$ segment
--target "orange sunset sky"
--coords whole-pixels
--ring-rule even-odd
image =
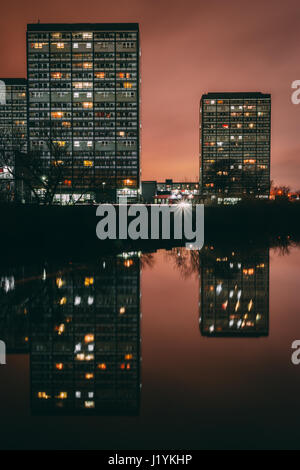
[[[43,22],[138,22],[140,26],[142,55],[141,64],[142,90],[141,94],[142,138],[142,179],[153,179],[196,180],[199,166],[199,101],[202,93],[221,91],[259,91],[272,94],[272,156],[271,177],[277,183],[290,185],[294,189],[300,189],[300,106],[291,103],[291,83],[300,78],[300,4],[298,0],[248,0],[209,1],[195,0],[176,1],[164,0],[99,0],[52,0],[48,2],[16,0],[1,4],[0,30],[0,77],[26,77],[25,37],[26,25],[39,20]]]

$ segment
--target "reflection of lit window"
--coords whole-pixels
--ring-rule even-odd
[[[95,406],[95,402],[93,401],[85,401],[85,408],[94,408]]]
[[[31,46],[31,48],[38,49],[42,49],[44,45],[48,44],[46,43],[32,43]]]
[[[94,340],[94,334],[89,334],[85,335],[85,339],[84,337],[86,343],[93,342]]]
[[[84,284],[85,286],[89,286],[94,284],[94,278],[92,277],[85,277]]]
[[[55,111],[57,112],[53,112],[52,111],[51,116],[53,119],[62,118],[64,114],[64,113],[60,111]]]
[[[94,108],[93,107],[93,103],[91,102],[83,102],[82,104],[83,108],[88,109]]]
[[[51,77],[54,79],[61,79],[62,77],[62,73],[58,72],[53,72],[55,73],[51,73]]]
[[[61,335],[65,330],[65,325],[63,324],[61,324],[55,327],[55,332],[56,330],[59,335]]]
[[[45,392],[38,392],[38,398],[43,399],[48,399],[51,397]]]

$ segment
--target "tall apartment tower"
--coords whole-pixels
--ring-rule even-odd
[[[200,106],[200,187],[202,196],[209,200],[214,200],[218,202],[235,202],[239,199],[246,196],[264,198],[269,196],[270,186],[270,146],[271,124],[271,94],[253,93],[210,93],[202,95]]]
[[[9,202],[16,197],[15,172],[15,151],[26,151],[27,143],[27,83],[26,79],[20,78],[2,78],[0,81],[0,190],[3,197]]]
[[[45,165],[63,163],[69,171],[55,199],[67,202],[71,194],[84,194],[85,200],[101,201],[106,193],[113,201],[119,196],[135,197],[139,186],[139,155],[140,151],[139,132],[140,127],[139,108],[139,27],[137,23],[106,24],[29,24],[27,30],[28,104],[29,131],[28,140],[30,150],[40,150]],[[61,150],[61,157],[53,156],[53,146]]]

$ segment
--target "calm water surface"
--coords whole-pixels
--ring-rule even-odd
[[[242,252],[233,248],[205,247],[200,254],[179,249],[145,254],[131,253],[97,259],[84,263],[47,264],[40,266],[1,267],[0,324],[0,338],[8,345],[7,364],[0,367],[0,447],[22,449],[143,449],[300,448],[300,367],[291,363],[291,342],[300,338],[299,281],[300,250],[293,247],[285,254],[278,250],[263,248]]]

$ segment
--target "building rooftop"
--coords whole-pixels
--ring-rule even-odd
[[[0,81],[2,81],[7,85],[25,85],[27,84],[27,80],[24,78],[0,78]]]
[[[139,23],[34,23],[27,25],[27,31],[89,31],[139,31]]]
[[[210,93],[203,94],[201,98],[201,99],[205,99],[216,98],[214,99],[223,98],[228,98],[226,99],[234,98],[232,99],[239,98],[270,98],[272,94],[266,94],[259,92],[208,92]]]

